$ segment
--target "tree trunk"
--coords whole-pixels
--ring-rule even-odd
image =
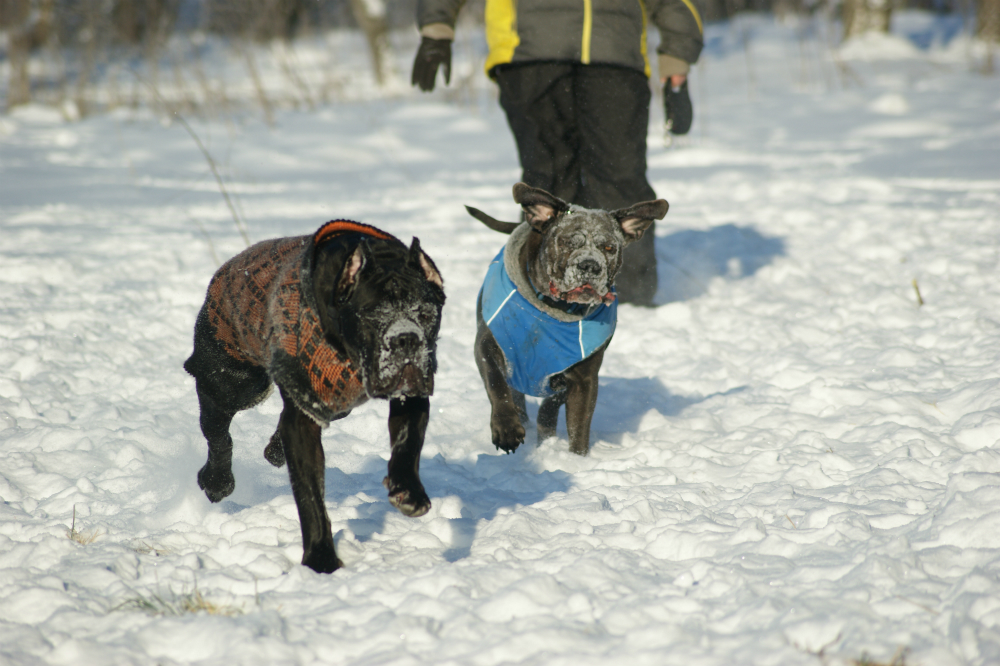
[[[890,24],[892,7],[891,0],[844,0],[843,9],[844,40],[868,32],[875,32],[888,33]]]
[[[8,84],[7,109],[30,102],[30,83],[28,71],[28,63],[30,51],[30,31],[28,21],[30,14],[30,0],[4,0],[0,6],[3,10],[0,19],[8,34],[9,80]]]
[[[8,35],[8,58],[10,62],[10,75],[8,86],[7,108],[28,103],[31,99],[31,88],[29,67],[30,53],[47,39],[52,20],[53,0],[0,0],[0,29],[6,30]]]
[[[996,43],[1000,41],[1000,0],[979,0],[975,35],[984,41]]]
[[[180,0],[113,0],[111,7],[111,20],[114,26],[116,39],[128,44],[138,44],[150,39],[165,41],[165,36],[170,33],[178,17],[180,8]]]
[[[802,0],[773,0],[772,6],[772,10],[776,18],[780,21],[784,21],[790,17],[795,17],[802,16],[806,14],[805,6]]]
[[[351,0],[351,6],[355,19],[367,38],[376,81],[380,87],[385,83],[390,65],[391,55],[388,39],[388,31],[386,17],[386,8],[383,0]]]

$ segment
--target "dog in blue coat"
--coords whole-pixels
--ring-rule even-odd
[[[503,222],[467,205],[468,212],[492,229],[511,235],[509,240],[490,265],[478,298],[475,359],[491,403],[491,436],[496,448],[511,453],[524,441],[527,420],[524,395],[543,397],[537,420],[538,442],[555,435],[559,408],[565,404],[570,451],[582,455],[588,454],[591,422],[598,393],[598,375],[603,356],[616,328],[617,308],[614,280],[622,265],[622,249],[639,239],[654,221],[667,215],[668,203],[663,199],[643,202],[613,212],[574,206],[543,190],[518,182],[513,188],[514,201],[523,207],[523,223]]]

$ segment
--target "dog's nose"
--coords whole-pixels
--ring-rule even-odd
[[[405,332],[391,338],[389,344],[390,350],[394,353],[399,353],[411,355],[417,352],[420,347],[420,338],[416,333],[410,332]]]
[[[579,262],[578,267],[584,273],[592,275],[598,275],[601,271],[601,265],[594,259],[588,258]]]

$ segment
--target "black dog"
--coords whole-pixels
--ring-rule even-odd
[[[511,453],[524,441],[526,417],[524,394],[545,397],[538,412],[538,442],[555,435],[559,409],[565,403],[570,450],[583,456],[589,452],[590,427],[598,392],[598,373],[616,324],[617,305],[613,284],[622,263],[622,251],[626,245],[639,239],[654,219],[663,219],[669,206],[662,198],[610,212],[573,206],[545,191],[518,182],[513,189],[514,200],[522,206],[525,223],[501,222],[472,207],[466,210],[489,227],[512,236],[490,267],[478,299],[475,359],[492,405],[491,434],[497,448]]]
[[[335,552],[330,523],[324,503],[325,460],[320,430],[372,397],[390,399],[389,428],[392,450],[385,481],[391,503],[407,516],[421,516],[432,506],[417,473],[436,367],[436,345],[444,297],[442,277],[415,237],[409,249],[395,237],[369,226],[340,219],[326,224],[313,235],[260,242],[225,263],[214,276],[195,326],[194,351],[183,367],[196,379],[201,429],[208,442],[208,460],[198,474],[198,483],[213,503],[233,493],[231,421],[236,413],[262,402],[277,383],[284,405],[277,428],[263,454],[278,468],[287,461],[290,480],[300,519],[304,551],[302,564],[324,574],[342,566]]]

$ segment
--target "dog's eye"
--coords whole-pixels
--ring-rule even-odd
[[[613,253],[615,249],[614,246],[609,244],[604,246],[604,251],[609,254]]]

